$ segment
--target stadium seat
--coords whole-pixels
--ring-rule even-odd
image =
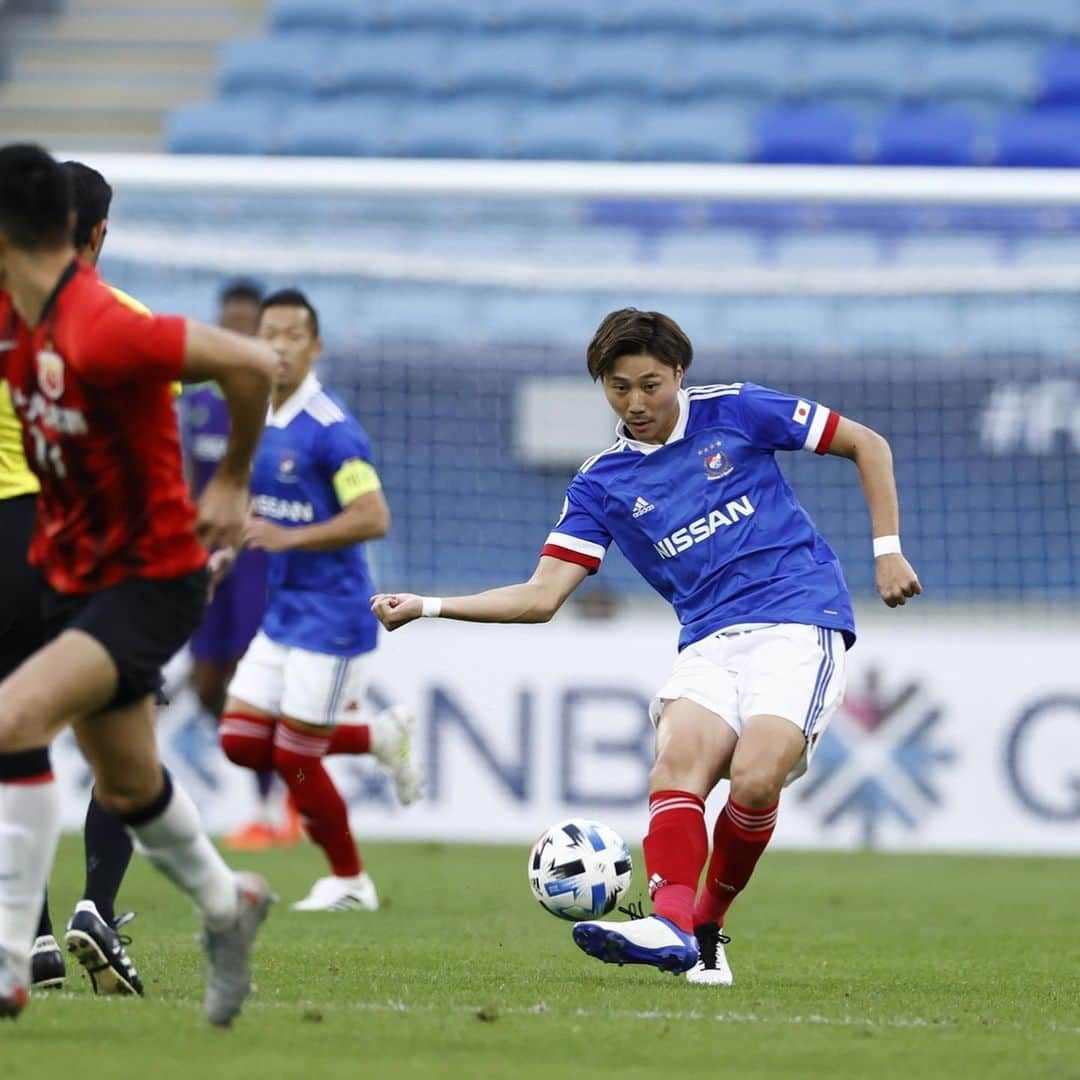
[[[629,127],[630,156],[640,160],[702,162],[724,162],[742,160],[747,154],[751,124],[749,111],[735,105],[713,102],[697,102],[676,107],[653,105],[634,110]]]
[[[482,28],[491,17],[492,3],[488,0],[457,0],[453,3],[448,3],[444,0],[392,0],[392,2],[370,3],[372,25],[381,30],[433,29],[467,33]]]
[[[952,0],[849,0],[842,10],[845,29],[854,34],[870,36],[897,34],[904,34],[930,39],[947,37],[956,30],[960,23],[958,5]]]
[[[445,64],[445,84],[448,92],[456,94],[512,94],[541,97],[562,93],[568,84],[564,57],[568,42],[564,34],[547,31],[500,36],[476,36],[462,41],[458,47],[450,51]]]
[[[499,0],[494,6],[493,25],[496,30],[560,30],[575,33],[589,33],[600,29],[604,22],[606,5],[599,3],[583,3],[579,0],[543,0],[542,4],[533,0]]]
[[[353,94],[358,92],[401,93],[425,95],[438,93],[445,88],[447,52],[452,48],[453,36],[433,31],[416,31],[365,36],[343,42],[333,65],[323,76],[323,89],[332,94]]]
[[[1015,265],[1023,267],[1048,267],[1061,266],[1072,267],[1080,270],[1080,236],[1075,235],[1034,237],[1017,244],[1012,253],[1012,261]]]
[[[1030,167],[1080,167],[1080,112],[1060,109],[1017,113],[1003,118],[997,132],[996,150],[991,163],[1003,166]]]
[[[859,158],[857,143],[857,125],[855,119],[849,114],[834,109],[806,107],[802,108],[780,108],[766,113],[758,119],[755,131],[754,160],[765,163],[848,164],[856,163]]]
[[[536,105],[523,112],[515,141],[515,156],[520,158],[547,159],[615,160],[627,156],[629,149],[628,121],[624,113],[612,107],[584,102]]]
[[[930,100],[944,101],[952,99],[981,100],[995,104],[1022,105],[1034,97],[1038,86],[1035,57],[1030,48],[1005,44],[974,44],[960,46],[940,45],[921,53],[918,68],[918,90]]]
[[[318,90],[322,73],[328,68],[335,48],[334,40],[324,35],[293,33],[252,41],[237,41],[226,44],[220,54],[218,70],[218,89],[224,95],[254,92],[272,92],[284,95],[307,96]]]
[[[761,262],[761,240],[759,234],[746,230],[697,229],[669,231],[661,235],[655,243],[655,256],[658,264],[670,269],[676,268],[723,270],[735,267],[755,267]]]
[[[282,152],[287,154],[325,156],[375,156],[387,153],[396,112],[384,102],[354,98],[340,101],[298,104],[288,111],[280,130],[279,145]]]
[[[789,37],[763,37],[744,40],[699,41],[681,58],[677,67],[664,75],[664,84],[671,92],[681,96],[734,96],[763,99],[781,98],[798,83],[796,78],[798,47]]]
[[[915,297],[887,298],[860,297],[857,301],[840,306],[837,331],[845,348],[873,353],[899,353],[912,352],[931,355],[954,352],[959,348],[962,338],[955,302],[946,299]]]
[[[774,259],[779,266],[796,269],[862,269],[878,265],[881,259],[879,241],[875,234],[865,232],[836,230],[797,232],[779,238],[774,247]]]
[[[959,7],[959,32],[968,36],[980,38],[1007,38],[1014,41],[1025,39],[1038,43],[1049,43],[1056,39],[1075,37],[1080,31],[1080,7],[1072,0],[1034,0],[1028,3],[1018,3],[1014,0],[968,0]]]
[[[566,89],[570,94],[584,96],[616,95],[637,99],[655,98],[669,91],[668,75],[677,69],[686,47],[686,38],[667,34],[638,34],[631,36],[606,36],[584,39],[568,48],[561,63],[566,67]]]
[[[1080,103],[1080,46],[1067,46],[1051,51],[1042,57],[1039,64],[1039,104],[1044,105],[1072,105]]]
[[[534,234],[525,245],[530,257],[553,264],[571,264],[576,266],[598,263],[626,266],[641,261],[641,238],[639,233],[630,229],[599,226],[549,228]]]
[[[969,166],[977,163],[977,125],[971,117],[954,111],[912,108],[895,111],[883,117],[877,130],[876,162],[883,165],[918,165]]]
[[[837,31],[842,25],[843,14],[847,5],[846,0],[745,0],[734,5],[736,25],[739,32],[744,34],[785,33],[803,37],[815,35],[827,36]]]
[[[238,101],[176,109],[168,116],[165,141],[169,151],[176,153],[222,154],[266,154],[274,151],[274,108],[265,98],[257,101]]]
[[[891,262],[896,266],[938,268],[956,267],[983,269],[995,266],[1000,262],[1002,254],[1002,244],[997,236],[981,234],[969,235],[953,233],[933,234],[929,233],[900,239],[895,245],[891,254]]]
[[[271,0],[269,24],[278,30],[321,29],[339,32],[353,31],[374,25],[380,5],[367,2],[355,2],[351,0]]]
[[[917,50],[909,38],[893,37],[879,40],[869,40],[855,47],[849,42],[836,41],[808,46],[801,54],[798,69],[798,92],[811,99],[859,99],[878,102],[899,101],[914,88],[913,73],[917,67]]]
[[[739,3],[718,3],[714,0],[681,0],[676,4],[662,5],[653,0],[619,0],[604,17],[603,27],[607,32],[632,33],[659,31],[710,35],[736,32],[738,25]]]
[[[512,112],[509,106],[497,103],[465,101],[424,104],[402,109],[397,114],[389,142],[391,152],[404,157],[467,158],[500,158],[512,154]]]

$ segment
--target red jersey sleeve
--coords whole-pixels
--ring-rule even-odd
[[[82,376],[90,383],[101,386],[113,386],[137,377],[174,381],[181,379],[186,338],[186,319],[178,316],[157,316],[140,312],[111,297],[79,345],[77,365]]]

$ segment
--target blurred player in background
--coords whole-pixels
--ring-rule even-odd
[[[799,504],[774,459],[776,450],[805,450],[854,460],[871,514],[879,594],[891,607],[922,591],[916,575],[899,550],[898,507],[890,448],[883,437],[817,403],[746,383],[682,388],[693,347],[676,323],[661,313],[624,309],[605,317],[587,351],[588,369],[619,418],[616,442],[580,467],[530,581],[465,597],[443,599],[405,594],[377,595],[371,607],[389,630],[426,615],[479,622],[547,622],[588,575],[597,571],[613,540],[647,582],[675,607],[682,629],[674,671],[651,705],[657,729],[656,760],[649,782],[650,825],[643,847],[655,915],[628,922],[581,922],[572,931],[580,948],[606,962],[650,964],[707,985],[731,984],[722,931],[728,906],[747,883],[774,830],[781,788],[805,772],[815,744],[843,699],[845,650],[855,641],[851,605],[838,560]],[[709,853],[704,800],[722,777],[730,778],[729,797],[714,826],[712,854],[699,897],[698,884]]]
[[[161,687],[161,667],[188,638],[200,619],[207,593],[206,548],[238,545],[247,509],[251,460],[262,425],[272,360],[266,348],[233,334],[175,317],[152,317],[119,301],[73,249],[71,175],[39,146],[11,145],[0,150],[0,369],[23,427],[23,450],[41,485],[29,558],[45,575],[42,608],[46,642],[0,683],[0,1016],[17,1016],[27,1002],[31,946],[60,830],[60,804],[47,747],[70,724],[94,775],[96,800],[124,822],[153,864],[196,903],[204,918],[203,944],[209,964],[204,1008],[212,1024],[230,1024],[250,991],[250,955],[254,937],[273,900],[266,882],[255,874],[232,874],[202,829],[196,807],[159,765],[155,736],[155,694]],[[181,378],[220,380],[230,405],[231,442],[196,514],[184,482],[170,381]]]
[[[238,662],[257,631],[266,609],[268,556],[265,551],[250,549],[240,553],[230,573],[216,586],[202,623],[190,642],[192,660],[191,682],[202,707],[218,722],[224,706],[227,687]],[[188,389],[181,400],[181,425],[193,495],[197,498],[212,476],[224,451],[228,434],[228,411],[217,385],[212,383]],[[286,825],[278,828],[271,815],[270,795],[275,773],[269,771],[256,774],[259,819],[230,836],[225,844],[235,850],[255,850],[294,844],[301,839],[299,815],[288,799]],[[235,281],[226,286],[220,296],[218,325],[237,333],[254,337],[258,326],[261,291],[252,281]]]
[[[294,910],[377,909],[377,891],[363,866],[349,827],[347,808],[321,760],[330,753],[372,754],[392,773],[402,805],[419,797],[419,776],[409,754],[413,715],[399,706],[384,711],[365,724],[351,723],[360,718],[368,672],[367,656],[376,646],[378,624],[362,601],[373,589],[363,543],[386,535],[390,518],[366,433],[335,396],[324,390],[311,368],[322,350],[317,313],[302,292],[284,289],[263,300],[258,335],[272,347],[278,359],[266,429],[256,457],[252,483],[254,514],[244,533],[245,546],[270,553],[270,603],[261,629],[241,661],[230,685],[220,733],[223,749],[232,762],[262,771],[273,769],[286,783],[312,840],[325,851],[333,874],[318,880]]]

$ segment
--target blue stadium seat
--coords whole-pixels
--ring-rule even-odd
[[[990,38],[1026,39],[1040,43],[1048,43],[1055,39],[1073,37],[1080,33],[1080,8],[1074,0],[1033,0],[1027,3],[1019,3],[1014,0],[968,0],[959,8],[960,32],[973,37]]]
[[[526,247],[530,257],[553,264],[571,264],[575,266],[592,263],[627,266],[641,260],[641,236],[631,229],[600,226],[574,227],[550,228],[534,234]]]
[[[719,328],[713,340],[722,340],[730,350],[790,348],[796,347],[809,353],[834,351],[836,344],[835,318],[829,303],[807,298],[777,297],[728,298],[723,304]]]
[[[274,124],[274,107],[266,98],[253,101],[239,101],[176,109],[168,117],[166,128],[166,146],[173,153],[224,154],[265,154],[275,151]]]
[[[894,298],[860,297],[858,301],[841,306],[838,330],[844,347],[876,354],[913,352],[933,355],[954,352],[961,346],[962,338],[955,302],[943,299],[914,297]]]
[[[612,107],[585,102],[535,105],[523,112],[516,136],[515,157],[528,159],[613,160],[627,156],[629,146],[626,116]]]
[[[1035,237],[1018,244],[1012,254],[1012,260],[1015,265],[1025,267],[1038,267],[1067,266],[1080,269],[1080,236],[1074,235]]]
[[[484,340],[502,343],[534,346],[538,344],[563,346],[580,350],[592,335],[599,320],[591,309],[588,294],[550,293],[540,297],[530,291],[487,290],[477,315],[478,328]]]
[[[512,149],[512,113],[510,107],[502,104],[479,101],[459,101],[425,104],[399,110],[390,142],[394,154],[407,157],[464,158],[498,158],[510,156]]]
[[[321,73],[327,69],[335,49],[334,39],[323,35],[294,33],[251,41],[237,41],[226,44],[220,54],[218,69],[218,89],[223,94],[258,92],[275,92],[283,95],[306,96],[316,92],[320,83]]]
[[[1002,166],[1029,167],[1080,167],[1080,111],[1050,109],[1012,114],[1004,118],[998,128],[996,151],[992,163]]]
[[[958,3],[953,0],[849,0],[842,13],[846,30],[859,35],[906,34],[930,39],[947,37],[959,27],[961,20]]]
[[[862,42],[854,47],[851,42],[836,41],[808,46],[802,53],[798,67],[798,89],[805,96],[815,99],[841,98],[874,101],[900,101],[915,87],[913,74],[918,64],[917,50],[910,38],[892,37]]]
[[[799,47],[788,37],[762,37],[743,40],[699,41],[689,48],[675,69],[662,73],[660,77],[667,90],[680,96],[708,96],[717,95],[769,99],[781,98],[797,84],[796,72]]]
[[[515,34],[506,36],[478,36],[466,39],[450,52],[445,64],[446,90],[456,94],[514,94],[530,96],[548,96],[563,92],[568,84],[564,55],[568,44],[565,35],[551,31]]]
[[[444,0],[392,0],[387,3],[366,3],[372,10],[371,19],[374,26],[381,30],[428,29],[451,30],[457,32],[467,32],[480,29],[492,18],[492,0],[457,0],[453,3],[448,3]],[[365,6],[360,2],[355,6]]]
[[[971,117],[954,111],[910,108],[896,111],[883,117],[877,131],[876,162],[885,165],[921,165],[966,166],[977,164],[977,126]]]
[[[654,248],[658,265],[673,269],[679,268],[723,270],[735,267],[755,267],[762,261],[760,235],[748,230],[695,229],[670,231],[659,237]]]
[[[1046,54],[1039,60],[1039,103],[1046,105],[1070,105],[1080,103],[1080,46],[1067,46],[1053,50]]]
[[[583,3],[579,0],[545,0],[539,3],[535,0],[500,0],[492,17],[495,30],[562,30],[577,33],[586,33],[600,30],[604,22],[606,5],[598,3]]]
[[[992,43],[959,46],[941,45],[926,50],[920,57],[918,68],[918,84],[920,92],[932,100],[960,99],[1018,106],[1032,99],[1038,87],[1035,57],[1031,49],[1013,45]]]
[[[608,32],[628,32],[633,33],[659,31],[709,35],[735,32],[738,28],[739,4],[732,2],[719,3],[714,0],[681,0],[676,4],[659,4],[654,0],[619,0],[604,16],[603,29]]]
[[[383,102],[355,98],[331,102],[301,103],[288,110],[280,131],[280,148],[283,153],[298,155],[331,156],[378,156],[387,152],[396,111]]]
[[[630,155],[639,160],[701,162],[725,162],[743,160],[748,150],[751,124],[749,111],[716,101],[691,103],[675,107],[652,105],[634,111],[629,129],[630,137]]]
[[[1000,298],[990,302],[978,301],[963,306],[961,324],[966,348],[973,353],[1005,353],[1014,355],[1018,352],[1028,351],[1049,355],[1060,355],[1076,347],[1080,326],[1072,298],[1064,299],[1024,297],[1020,299]]]
[[[324,75],[323,88],[334,94],[352,94],[360,92],[404,93],[421,95],[439,93],[445,86],[446,53],[452,48],[453,38],[443,33],[431,31],[416,31],[367,36],[343,42],[333,65]]]
[[[876,235],[865,232],[838,230],[824,230],[795,233],[780,237],[774,246],[774,258],[777,265],[789,268],[817,269],[822,268],[845,269],[862,269],[877,266],[881,260],[880,246]]]
[[[735,4],[735,16],[738,32],[746,34],[775,33],[786,33],[803,37],[810,35],[827,36],[837,32],[842,27],[847,0],[745,0]]]
[[[270,25],[279,30],[312,29],[323,29],[337,32],[352,31],[373,26],[378,16],[378,5],[362,1],[346,0],[272,0],[270,7]]]
[[[559,65],[565,65],[568,90],[573,95],[593,96],[611,94],[634,98],[654,98],[668,89],[667,74],[676,70],[681,62],[687,38],[663,34],[642,34],[629,36],[601,36],[583,39],[566,49]]]
[[[756,144],[753,154],[754,160],[765,163],[849,164],[858,162],[858,133],[856,121],[850,114],[834,109],[807,107],[803,108],[779,108],[763,114],[757,121],[755,133]]]
[[[1002,246],[998,237],[991,235],[946,233],[938,234],[928,233],[899,239],[891,252],[891,262],[897,266],[934,268],[957,267],[982,269],[992,267],[1001,262]]]

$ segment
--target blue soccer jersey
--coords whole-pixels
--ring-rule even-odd
[[[296,527],[329,520],[357,495],[379,488],[371,462],[370,441],[361,426],[310,373],[294,394],[269,418],[255,458],[251,488],[255,513],[285,527]],[[363,546],[359,544],[335,550],[318,552],[298,550],[271,554],[268,580],[269,604],[261,629],[276,643],[347,657],[375,648],[378,624],[367,603],[374,590]]]
[[[672,434],[663,446],[634,441],[620,423],[615,444],[584,463],[569,486],[562,513],[541,554],[577,563],[595,573],[613,540],[642,577],[673,606],[682,626],[679,649],[726,627],[745,622],[801,623],[842,630],[849,647],[855,636],[850,599],[838,560],[796,498],[775,460],[775,450],[806,450],[825,454],[840,418],[825,406],[748,383],[690,388],[679,392],[679,418]]]

